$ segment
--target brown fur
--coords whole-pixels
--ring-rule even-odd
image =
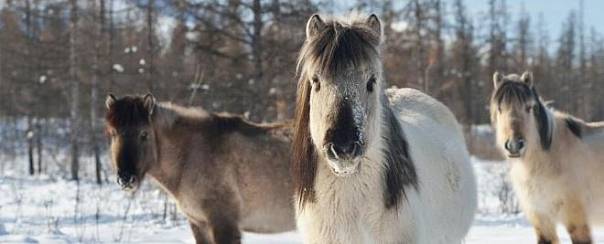
[[[120,99],[108,98],[107,126],[112,138],[112,156],[116,169],[125,169],[124,164],[136,164],[132,167],[140,180],[146,174],[152,178],[175,199],[180,209],[189,220],[193,234],[198,243],[240,243],[241,230],[260,232],[280,232],[295,229],[294,211],[290,201],[291,185],[288,160],[290,139],[289,134],[290,126],[286,124],[262,125],[253,124],[237,116],[208,113],[200,109],[186,108],[167,103],[145,106],[147,98],[136,96],[128,96]],[[137,162],[121,162],[120,157],[127,140],[134,140],[127,135],[137,135],[142,131],[148,131],[148,151],[140,146],[132,151],[144,152],[152,156],[142,155],[127,157],[137,159]],[[151,111],[141,111],[140,108],[151,108]]]

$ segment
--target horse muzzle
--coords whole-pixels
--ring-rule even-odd
[[[506,141],[504,146],[506,151],[509,158],[517,158],[521,157],[524,152],[526,147],[526,143],[524,139],[520,138],[516,138],[514,139],[510,139]]]
[[[126,174],[121,174],[121,176],[118,172],[117,182],[119,186],[120,185],[122,189],[123,190],[132,191],[130,190],[135,190],[138,186],[139,183],[138,178],[136,175]]]
[[[358,171],[359,163],[359,159],[362,155],[363,151],[362,143],[355,141],[341,145],[343,144],[338,145],[333,143],[328,143],[324,145],[323,150],[327,158],[328,163],[333,173],[337,176],[343,176],[343,177],[352,175]]]

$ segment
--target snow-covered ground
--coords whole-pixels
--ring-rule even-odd
[[[186,222],[177,212],[174,207],[158,189],[147,183],[133,196],[120,190],[116,184],[109,183],[101,187],[90,181],[82,181],[79,185],[74,182],[57,179],[62,177],[37,176],[33,177],[24,176],[23,172],[7,170],[0,177],[0,243],[153,243],[194,243]],[[472,159],[479,182],[479,210],[474,225],[466,239],[466,244],[509,244],[536,243],[532,229],[520,213],[514,214],[517,207],[513,194],[506,183],[506,164],[499,162],[488,162]],[[299,234],[294,232],[271,235],[245,233],[243,243],[253,244],[301,243]],[[594,235],[598,243],[604,243],[604,229],[596,229]],[[559,232],[564,243],[571,243],[561,226]]]

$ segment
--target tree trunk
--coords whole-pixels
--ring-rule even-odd
[[[37,164],[38,169],[37,170],[38,174],[42,174],[42,165],[43,159],[42,161],[43,153],[42,137],[43,135],[42,130],[42,126],[41,124],[43,120],[45,123],[45,120],[38,119],[35,124],[35,134],[36,144]]]
[[[28,128],[26,132],[26,136],[28,151],[29,172],[30,176],[35,174],[34,161],[34,157],[33,153],[34,149],[33,141],[34,133],[31,116],[28,115],[27,120]]]
[[[112,67],[113,63],[114,41],[115,36],[114,33],[115,28],[114,24],[113,15],[114,12],[113,7],[113,0],[109,0],[108,13],[108,22],[109,20],[108,27],[108,45],[106,45],[106,51],[107,65],[104,70],[106,72],[107,83],[108,81],[107,90],[112,92],[114,83],[113,76],[113,71]]]
[[[147,75],[148,85],[148,92],[154,92],[154,86],[153,79],[156,79],[153,75],[154,71],[155,48],[154,35],[154,22],[153,18],[154,10],[155,0],[149,0],[147,4],[148,4],[147,9],[147,27],[148,57],[148,61],[147,59],[148,65]]]
[[[102,68],[101,55],[102,50],[101,45],[104,39],[104,26],[105,2],[104,0],[100,0],[98,16],[96,16],[96,23],[95,54],[93,58],[93,74],[91,83],[90,106],[90,135],[95,164],[95,172],[97,184],[102,185],[102,180],[101,173],[102,167],[100,157],[100,150],[98,141],[97,130],[98,129],[97,122],[98,118],[97,114],[98,96],[98,83]],[[94,0],[94,5],[96,8],[96,0]]]
[[[251,43],[252,57],[253,73],[253,79],[255,80],[255,84],[252,88],[254,95],[258,97],[264,97],[261,93],[269,90],[271,85],[269,80],[264,78],[263,67],[263,60],[262,53],[263,55],[262,42],[262,31],[264,24],[262,17],[262,6],[260,0],[253,0],[252,6],[253,20]],[[250,111],[253,120],[260,121],[261,119],[261,115],[265,114],[266,110],[268,106],[267,99],[259,99],[255,104]]]
[[[77,71],[76,48],[76,36],[78,17],[78,11],[77,0],[70,0],[71,9],[70,14],[69,37],[69,45],[70,49],[69,54],[69,76],[71,83],[71,93],[70,116],[70,132],[71,154],[71,179],[74,180],[79,181],[79,128],[80,124],[79,103],[79,84]]]

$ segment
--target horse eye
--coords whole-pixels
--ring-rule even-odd
[[[313,88],[314,86],[315,91],[318,91],[320,88],[320,83],[319,79],[317,75],[313,76],[311,80]]]
[[[368,92],[372,92],[374,91],[374,87],[376,83],[376,81],[375,77],[372,77],[368,80],[367,85],[367,90]]]
[[[533,108],[533,106],[530,106],[530,105],[526,107],[526,112],[531,112],[531,111]]]

